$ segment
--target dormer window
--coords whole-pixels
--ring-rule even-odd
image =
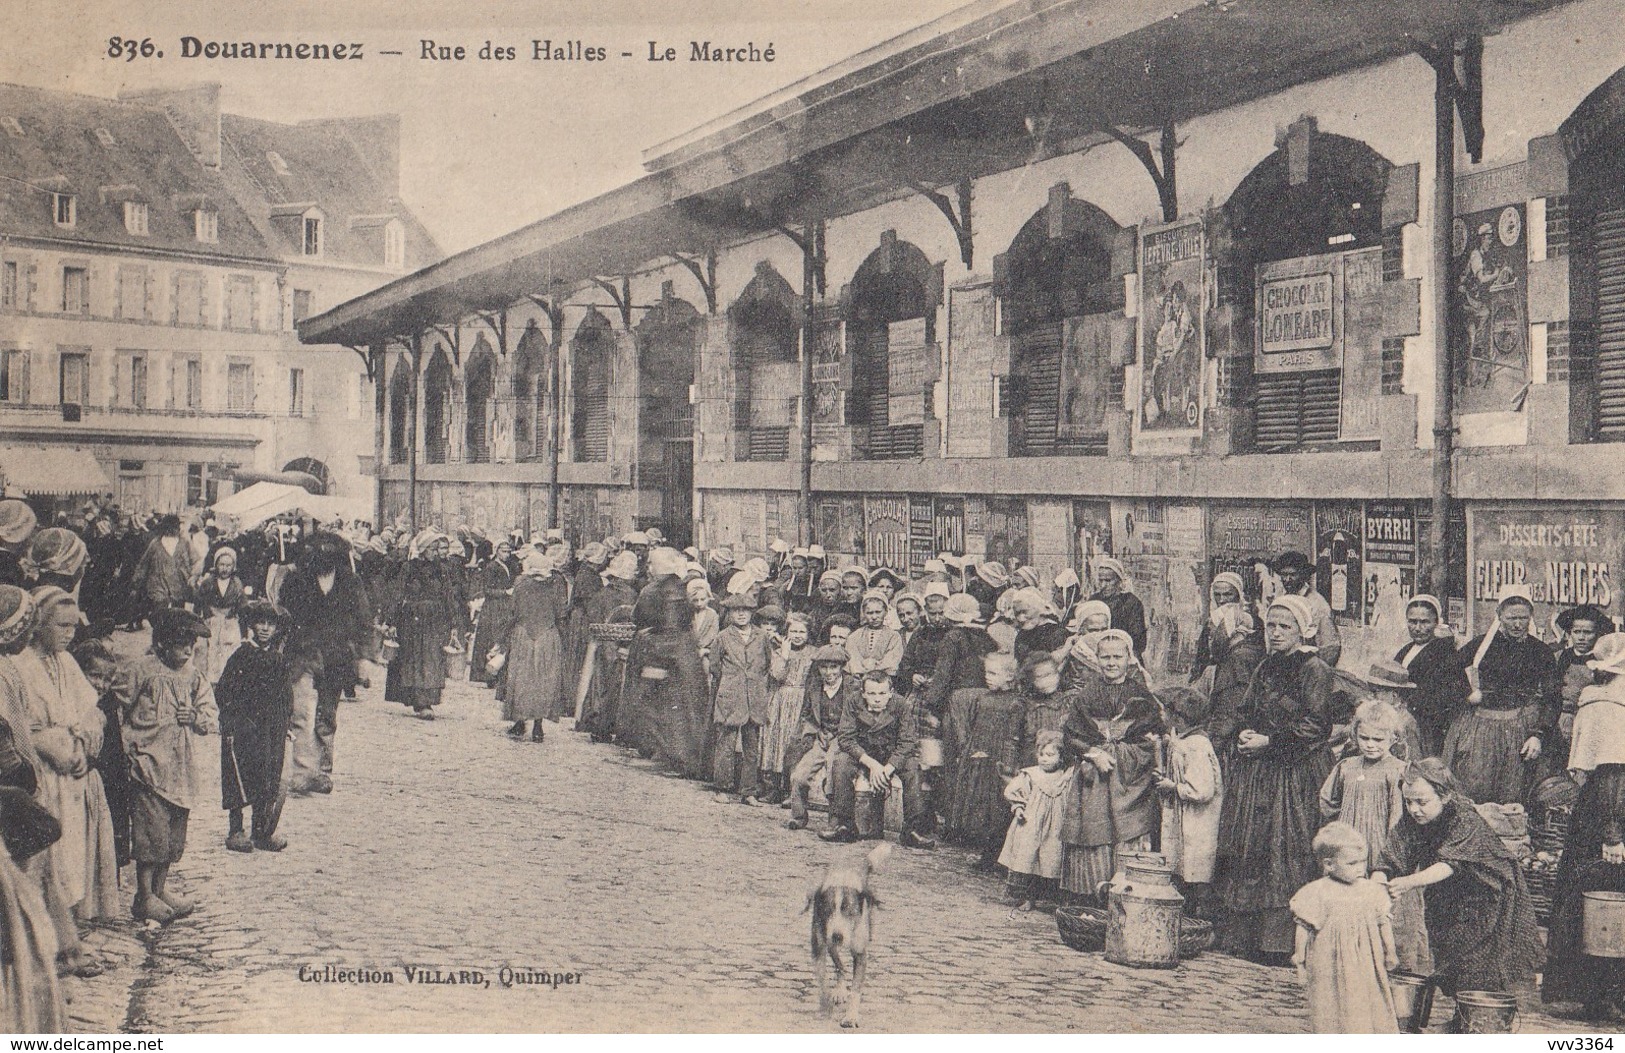
[[[319,215],[306,215],[302,222],[302,254],[306,256],[320,256],[322,252],[322,222]]]
[[[147,235],[149,231],[149,209],[147,203],[138,201],[127,201],[123,203],[125,230],[132,235]]]
[[[218,240],[218,213],[209,209],[198,209],[194,213],[195,238],[199,242],[215,244]]]
[[[266,157],[276,174],[285,176],[289,174],[289,166],[280,154],[275,151],[267,151]]]
[[[115,141],[111,133],[105,128],[95,128],[94,133],[99,143],[105,148],[112,149],[115,145]]]
[[[51,193],[54,223],[59,227],[72,228],[76,223],[76,201],[74,195],[65,193]]]
[[[403,270],[405,266],[405,238],[404,225],[397,220],[393,220],[384,227],[384,261],[387,268],[393,270]]]

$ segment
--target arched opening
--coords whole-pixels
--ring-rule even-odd
[[[290,461],[283,466],[282,471],[287,472],[300,472],[314,477],[320,483],[320,494],[325,495],[331,493],[331,477],[329,469],[322,461],[307,456]]]
[[[403,464],[407,462],[410,450],[410,432],[413,422],[413,410],[411,394],[412,381],[410,361],[407,356],[399,356],[390,383],[389,395],[390,459],[391,464]]]
[[[610,372],[616,344],[608,319],[594,309],[583,320],[577,329],[570,346],[571,376],[571,434],[575,462],[604,462],[608,461]]]
[[[547,433],[547,403],[549,362],[547,340],[533,318],[528,322],[515,352],[513,383],[515,403],[515,433],[516,455],[519,460],[537,460],[546,457]]]
[[[729,339],[735,378],[734,424],[736,460],[781,461],[789,458],[790,436],[800,392],[800,371],[798,357],[801,305],[792,287],[772,266],[764,261],[757,265],[756,274],[729,310]]]
[[[452,405],[452,368],[444,347],[438,346],[424,373],[424,436],[425,462],[435,464],[446,463],[450,444]]]
[[[1112,278],[1112,252],[1121,230],[1107,214],[1094,205],[1058,194],[1055,202],[1033,214],[995,265],[996,291],[1000,298],[1005,331],[1013,338],[1008,408],[1011,456],[1106,453],[1106,414],[1114,387],[1120,392],[1121,370],[1110,361],[1106,317],[1124,306],[1123,283]]]
[[[1569,159],[1571,263],[1570,267],[1569,374],[1571,409],[1570,441],[1625,442],[1625,69],[1620,69],[1587,96],[1560,128]],[[1549,346],[1549,370],[1555,363],[1555,347]]]
[[[496,357],[482,334],[478,339],[465,370],[466,413],[464,422],[465,440],[465,462],[470,463],[487,463],[490,459],[491,418],[495,389]]]
[[[668,287],[657,305],[647,312],[634,331],[638,349],[639,371],[638,482],[640,489],[660,492],[661,523],[678,547],[688,544],[692,518],[694,414],[689,394],[694,383],[698,346],[703,332],[700,315],[692,305],[671,295]]]
[[[941,275],[917,246],[897,240],[889,230],[853,276],[847,308],[847,344],[852,363],[852,384],[848,399],[847,422],[859,426],[854,435],[855,451],[864,459],[904,459],[924,456],[924,421],[928,411],[930,356],[934,353],[936,310],[941,298]]]
[[[1371,400],[1380,390],[1364,390],[1373,366],[1368,348],[1357,352],[1347,339],[1351,334],[1331,324],[1352,298],[1381,296],[1382,206],[1392,165],[1363,142],[1318,131],[1310,119],[1290,129],[1286,142],[1245,176],[1221,211],[1222,233],[1217,237],[1218,297],[1232,312],[1231,332],[1246,341],[1246,348],[1232,348],[1232,387],[1237,411],[1237,446],[1248,450],[1288,450],[1367,435],[1344,435],[1342,416],[1348,396]],[[1260,295],[1278,294],[1284,302],[1324,302],[1326,326],[1277,331],[1269,314],[1263,320],[1273,328],[1260,338],[1256,304]],[[1358,365],[1356,390],[1344,391],[1347,365]],[[1312,310],[1280,312],[1284,321],[1317,314]],[[1380,373],[1380,334],[1377,339],[1375,372]]]

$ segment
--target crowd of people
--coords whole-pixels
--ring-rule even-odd
[[[1111,558],[1058,575],[945,553],[912,572],[835,564],[820,547],[773,542],[762,555],[671,547],[657,528],[575,545],[559,530],[491,537],[467,530],[329,530],[278,522],[252,531],[164,516],[148,523],[142,544],[104,544],[114,566],[98,566],[94,543],[113,519],[93,505],[75,520],[42,529],[22,501],[0,501],[0,793],[9,860],[0,860],[0,922],[34,967],[5,973],[12,1030],[57,1030],[61,973],[94,971],[75,926],[112,915],[119,867],[136,863],[135,917],[167,924],[194,908],[167,884],[186,842],[188,813],[204,801],[192,752],[219,732],[227,849],[279,852],[285,794],[330,794],[340,700],[384,668],[384,697],[432,720],[449,679],[463,675],[494,690],[508,737],[539,744],[559,721],[708,785],[719,802],[787,809],[792,832],[828,813],[818,838],[842,844],[896,832],[902,847],[928,852],[942,840],[974,851],[979,869],[1001,872],[1018,911],[1096,904],[1127,853],[1159,852],[1173,869],[1191,913],[1214,921],[1224,950],[1268,964],[1299,967],[1317,1030],[1395,1030],[1389,970],[1433,975],[1444,990],[1528,991],[1543,967],[1546,996],[1600,1019],[1620,1019],[1625,972],[1581,952],[1581,892],[1625,883],[1625,635],[1596,607],[1563,612],[1559,650],[1533,637],[1528,589],[1509,587],[1487,633],[1459,641],[1435,596],[1411,597],[1404,646],[1358,673],[1338,668],[1338,629],[1302,553],[1279,553],[1268,576],[1217,573],[1190,676],[1155,675],[1143,665],[1147,618],[1126,566]],[[1544,948],[1520,864],[1479,806],[1546,808],[1573,808]],[[149,622],[151,653],[121,659],[107,636]]]

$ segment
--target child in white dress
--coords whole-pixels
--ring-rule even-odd
[[[1390,896],[1384,884],[1367,878],[1367,841],[1356,828],[1344,822],[1332,822],[1316,835],[1312,848],[1326,875],[1300,888],[1289,903],[1298,924],[1293,962],[1307,995],[1312,1030],[1317,1033],[1398,1033],[1398,1022],[1387,973],[1399,965],[1390,920]]]
[[[1013,815],[998,862],[1009,870],[1008,886],[1013,898],[1019,898],[1018,910],[1031,911],[1037,903],[1054,901],[1061,871],[1063,848],[1061,839],[1062,803],[1076,776],[1076,768],[1062,766],[1061,735],[1058,731],[1045,731],[1038,734],[1035,750],[1038,764],[1019,771],[1004,790],[1004,797],[1012,805]]]

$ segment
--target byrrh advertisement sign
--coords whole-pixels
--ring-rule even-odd
[[[1258,304],[1258,372],[1282,372],[1338,368],[1340,364],[1335,271],[1322,270],[1317,273],[1270,275],[1271,265],[1267,265],[1259,283]],[[1340,259],[1314,261],[1324,268],[1328,262],[1338,264]],[[1288,264],[1302,261],[1282,261]]]

